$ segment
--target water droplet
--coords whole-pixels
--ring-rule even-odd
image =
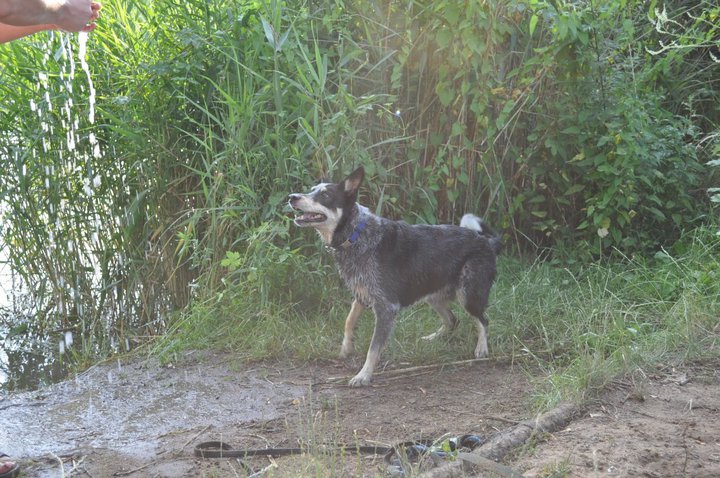
[[[96,94],[86,57],[88,36],[88,32],[81,32],[78,36],[79,44],[78,55],[80,59],[81,66],[87,75],[89,91],[89,109],[88,118],[90,123],[94,125],[95,119],[95,104]]]

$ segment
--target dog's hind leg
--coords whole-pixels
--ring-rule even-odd
[[[364,365],[358,374],[350,380],[349,385],[353,387],[365,386],[369,384],[372,375],[381,353],[386,343],[392,332],[396,315],[400,308],[398,304],[384,304],[376,304],[373,308],[375,315],[375,323],[373,335]]]
[[[468,313],[476,319],[476,325],[478,333],[478,341],[474,353],[475,358],[483,358],[488,356],[487,334],[488,322],[485,312],[487,306],[490,291],[494,277],[494,267],[491,274],[477,273],[487,270],[487,267],[483,267],[482,263],[476,264],[468,263],[465,267],[463,278],[460,289],[458,291],[458,299]]]
[[[475,358],[483,358],[488,356],[487,333],[488,322],[483,313],[483,315],[479,318],[477,318],[476,324],[478,332],[478,340],[474,354]]]
[[[449,308],[447,302],[436,302],[432,301],[428,302],[433,308],[443,319],[443,323],[437,331],[431,334],[421,337],[425,340],[433,340],[455,329],[457,325],[458,321],[454,314]]]
[[[464,304],[466,311],[476,319],[476,324],[478,335],[478,339],[474,354],[475,358],[483,358],[488,356],[487,334],[488,322],[484,312],[486,300],[482,301],[475,297],[469,297]]]
[[[355,328],[358,320],[365,308],[359,301],[354,300],[352,304],[351,309],[345,321],[344,334],[340,353],[340,357],[344,359],[350,356],[353,352],[353,337]]]

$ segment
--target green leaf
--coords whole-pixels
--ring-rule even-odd
[[[649,207],[648,210],[657,218],[661,220],[665,220],[666,218],[665,214],[661,211],[658,209],[654,207]]]
[[[584,152],[581,152],[577,154],[569,161],[572,162],[581,161],[585,159],[585,155]]]
[[[280,39],[277,46],[276,47],[276,51],[279,52],[281,51],[283,45],[289,36],[290,30],[289,28],[283,35]]]
[[[241,263],[240,255],[238,252],[228,251],[226,253],[226,257],[221,260],[221,266],[226,267],[231,271],[235,270],[239,267]]]
[[[463,133],[465,127],[464,123],[457,121],[452,126],[451,137],[454,137],[459,135]]]
[[[534,14],[530,17],[529,29],[531,37],[533,35],[537,25],[538,21],[538,16]]]
[[[445,9],[445,17],[450,25],[453,26],[457,25],[460,15],[460,4],[453,2],[448,2]]]
[[[436,87],[436,92],[441,103],[445,107],[450,105],[456,96],[454,89],[452,87],[448,87],[447,83],[443,82],[439,82]]]
[[[571,195],[581,191],[585,189],[585,185],[579,184],[577,184],[572,186],[563,194],[567,195]]]
[[[451,30],[447,28],[444,28],[437,33],[435,38],[437,43],[440,48],[445,48],[449,45],[453,38],[453,34]]]
[[[261,17],[261,20],[265,34],[266,38],[272,47],[277,50],[276,40],[276,36],[275,31],[272,25],[263,17]]]

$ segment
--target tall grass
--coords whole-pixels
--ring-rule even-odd
[[[641,57],[636,47],[660,40],[640,5],[553,4],[508,0],[468,4],[468,8],[440,2],[388,3],[377,9],[374,2],[188,2],[107,0],[99,28],[90,36],[89,62],[98,96],[95,124],[87,120],[87,79],[79,72],[73,35],[41,35],[0,47],[0,138],[3,247],[33,298],[34,327],[43,332],[73,330],[87,353],[120,348],[173,331],[158,347],[164,351],[223,340],[253,356],[274,355],[287,345],[301,356],[330,356],[330,343],[293,342],[298,323],[313,327],[308,338],[326,331],[316,317],[343,317],[342,288],[332,282],[329,263],[305,233],[290,228],[284,208],[286,195],[324,176],[336,176],[361,162],[370,177],[362,201],[386,215],[415,222],[452,221],[470,209],[506,230],[511,252],[535,252],[533,246],[547,246],[566,263],[586,264],[612,252],[646,254],[673,242],[685,226],[708,222],[713,210],[704,200],[706,145],[719,120],[712,101],[719,91],[706,61],[685,53]],[[695,84],[709,79],[707,90],[681,105],[664,98],[684,70]],[[521,348],[532,338],[518,331],[505,337],[504,350]],[[593,269],[559,278],[577,287]],[[549,340],[548,325],[532,321],[527,329]],[[218,319],[198,330],[194,322],[199,314]],[[619,323],[608,304],[604,312],[584,311]],[[257,335],[231,337],[236,325]],[[613,299],[596,290],[586,301]],[[573,304],[559,296],[551,309]],[[575,328],[588,347],[596,340]]]
[[[495,300],[503,336],[535,356],[534,361],[544,373],[539,381],[538,403],[544,406],[551,405],[562,399],[582,399],[591,397],[620,375],[658,365],[683,364],[700,358],[717,357],[720,352],[720,281],[720,239],[715,228],[706,228],[687,235],[672,249],[660,253],[652,260],[626,258],[622,261],[594,264],[581,270],[562,269],[539,264],[501,274]]]
[[[39,335],[58,330],[76,333],[75,347],[91,353],[100,349],[116,349],[125,337],[124,329],[138,327],[144,335],[158,329],[156,319],[163,308],[151,300],[142,301],[142,295],[152,295],[150,282],[138,285],[124,239],[132,226],[119,206],[128,202],[128,193],[121,179],[124,173],[117,163],[107,160],[112,153],[99,143],[99,134],[89,115],[88,92],[90,86],[77,57],[77,40],[68,36],[51,34],[20,44],[14,44],[3,50],[3,73],[0,88],[4,102],[0,112],[3,128],[0,150],[2,161],[0,209],[2,213],[0,238],[21,288],[32,300],[23,303],[22,317],[35,317],[30,328]]]
[[[291,244],[282,210],[286,194],[320,172],[336,171],[356,161],[358,144],[351,134],[354,119],[383,101],[374,96],[356,97],[347,92],[338,63],[349,61],[343,55],[357,55],[357,47],[333,53],[332,66],[327,48],[319,43],[316,12],[288,9],[275,2],[253,6],[199,2],[126,2],[119,0],[104,4],[103,26],[90,37],[90,62],[98,92],[97,121],[93,126],[86,119],[88,86],[83,75],[68,76],[77,61],[74,37],[59,34],[41,35],[2,48],[2,96],[12,100],[1,107],[4,127],[0,150],[5,165],[2,174],[4,219],[2,239],[8,246],[10,260],[34,298],[40,330],[69,329],[88,339],[88,349],[103,349],[164,332],[170,311],[183,310],[193,296],[202,303],[223,290],[229,269],[222,262],[247,253],[271,222],[286,230],[276,246]],[[98,138],[101,151],[96,152],[88,138]],[[94,339],[109,338],[111,345]]]

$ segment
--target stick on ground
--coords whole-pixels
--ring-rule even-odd
[[[487,358],[471,359],[426,365],[387,370],[373,373],[373,377],[378,377],[398,375],[402,375],[419,371],[436,369],[448,366],[455,366],[464,365],[481,362],[494,361],[500,361],[508,359],[508,357]],[[330,377],[325,380],[328,382],[342,382],[351,379],[353,375],[348,376]]]
[[[468,476],[468,472],[489,472],[504,478],[514,478],[523,476],[509,467],[495,463],[515,448],[522,445],[535,433],[552,433],[565,427],[579,412],[579,408],[572,404],[562,404],[557,407],[533,419],[524,421],[508,429],[495,434],[485,443],[471,452],[460,456],[461,460],[456,461],[428,471],[421,474],[419,478],[456,478]]]

